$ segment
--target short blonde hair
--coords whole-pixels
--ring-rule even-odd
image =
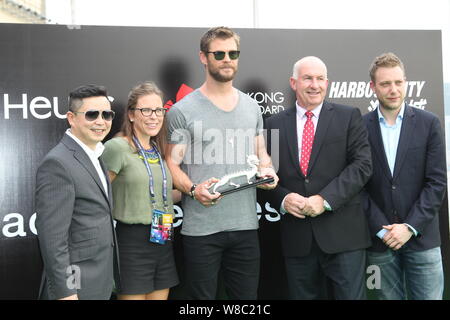
[[[387,68],[393,68],[399,66],[405,74],[405,69],[404,65],[400,59],[394,53],[388,52],[376,57],[372,63],[370,68],[369,71],[370,78],[372,82],[375,82],[375,74],[378,69],[382,67]]]
[[[240,44],[240,39],[239,35],[229,28],[227,27],[222,26],[218,27],[215,27],[208,30],[202,37],[200,43],[200,50],[203,52],[208,52],[209,50],[209,46],[212,41],[218,38],[219,39],[226,39],[233,38],[235,41],[237,46],[237,50],[239,50]]]

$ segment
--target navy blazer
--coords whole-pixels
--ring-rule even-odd
[[[419,236],[411,238],[405,245],[413,250],[426,250],[440,245],[439,218],[439,212],[446,190],[446,174],[445,151],[439,119],[434,114],[406,105],[404,113],[393,175],[391,174],[385,154],[377,110],[367,113],[363,118],[369,134],[369,139],[372,151],[373,175],[366,186],[364,195],[365,201],[365,211],[367,215],[373,244],[370,250],[375,251],[385,251],[388,247],[376,235],[384,225],[399,223],[407,223],[419,232]]]
[[[317,125],[306,178],[301,171],[297,137],[296,108],[292,107],[267,119],[265,125],[268,130],[279,129],[279,140],[272,141],[276,135],[272,137],[269,130],[268,139],[268,149],[274,163],[279,161],[279,169],[277,173],[280,179],[278,185],[274,190],[264,193],[274,208],[279,209],[283,198],[289,193],[294,192],[306,197],[319,194],[331,205],[333,211],[324,213],[314,218],[299,219],[290,214],[285,214],[281,220],[281,229],[283,250],[284,256],[305,256],[309,254],[313,237],[322,251],[330,254],[366,248],[371,244],[366,218],[362,210],[360,193],[372,172],[370,148],[366,132],[359,109],[352,107],[331,103],[324,101]],[[278,146],[279,152],[271,150],[271,145]]]

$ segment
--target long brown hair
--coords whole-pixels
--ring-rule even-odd
[[[123,136],[127,138],[129,142],[133,149],[136,149],[132,141],[132,138],[134,134],[134,123],[130,121],[129,114],[134,111],[129,109],[136,107],[138,99],[143,96],[150,95],[154,94],[159,96],[163,102],[163,95],[162,91],[158,88],[154,82],[149,81],[145,81],[136,85],[136,86],[132,88],[128,95],[128,100],[126,110],[124,117],[122,126],[118,136]],[[151,141],[155,143],[164,160],[165,154],[167,131],[166,122],[164,118],[163,120],[162,127],[158,133],[155,137],[151,137]]]

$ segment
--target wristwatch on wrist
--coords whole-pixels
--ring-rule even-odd
[[[191,187],[190,192],[189,190],[189,195],[191,198],[195,200],[195,190],[197,186],[198,185],[194,183]]]

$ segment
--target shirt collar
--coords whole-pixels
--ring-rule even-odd
[[[91,159],[98,159],[102,154],[105,148],[103,144],[100,142],[98,142],[95,148],[95,150],[93,150],[86,145],[71,132],[70,128],[68,129],[67,129],[65,133],[74,140],[78,143]]]
[[[296,110],[297,116],[301,119],[305,114],[308,110],[307,110],[303,107],[299,105],[297,101],[296,102]],[[323,105],[323,101],[321,104],[316,107],[312,110],[309,110],[313,113],[314,117],[318,118],[322,107]]]
[[[405,102],[403,102],[399,113],[397,117],[397,119],[403,120],[405,108]],[[380,122],[382,122],[380,121],[386,122],[385,118],[381,112],[380,109],[380,107],[377,108],[378,118]]]

